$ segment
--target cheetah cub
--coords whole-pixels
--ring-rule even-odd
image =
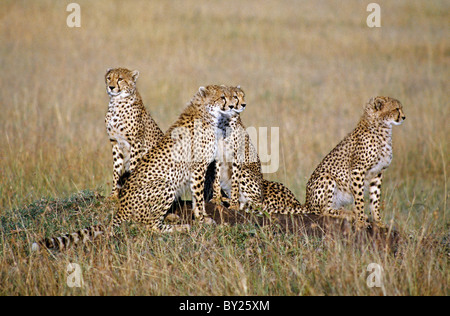
[[[367,219],[364,213],[364,193],[368,191],[370,198],[370,208],[375,224],[383,226],[380,216],[380,192],[383,172],[390,164],[393,156],[392,143],[392,126],[401,124],[405,119],[402,105],[398,100],[388,97],[379,96],[370,99],[364,108],[364,112],[360,121],[355,129],[347,136],[325,157],[312,174],[307,184],[305,205],[309,212],[318,214],[341,215],[345,214],[344,205],[354,204],[353,214],[357,221],[357,225],[367,226]]]
[[[121,186],[118,180],[126,172],[131,173],[135,168],[140,158],[155,145],[163,137],[163,133],[147,111],[143,103],[140,95],[136,87],[136,83],[139,73],[137,70],[131,71],[124,68],[117,68],[113,69],[108,69],[105,75],[106,90],[110,98],[108,109],[105,119],[106,127],[112,147],[113,161],[113,187],[110,197],[118,197],[118,190]]]

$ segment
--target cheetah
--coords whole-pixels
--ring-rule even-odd
[[[264,178],[262,182],[263,194],[263,211],[269,215],[274,214],[291,214],[295,215],[299,214],[303,215],[309,213],[305,206],[299,202],[299,201],[295,196],[284,184],[273,181],[269,181]]]
[[[189,230],[189,225],[174,225],[164,224],[164,217],[175,199],[185,186],[189,185],[192,193],[193,211],[199,222],[205,222],[206,212],[203,198],[206,169],[216,156],[219,121],[231,119],[241,111],[241,107],[234,100],[231,96],[229,87],[224,86],[212,85],[200,88],[176,122],[168,130],[158,144],[143,156],[133,173],[127,173],[122,176],[127,178],[123,185],[119,190],[119,208],[111,223],[111,236],[115,232],[112,230],[124,221],[131,219],[144,224],[152,231],[163,232],[184,231]],[[93,240],[96,236],[104,234],[105,228],[99,225],[59,237],[46,239],[32,245],[32,250],[38,250],[41,246],[49,249],[60,250],[70,245]]]
[[[254,208],[259,208],[262,200],[262,190],[261,185],[262,181],[261,166],[256,150],[251,142],[239,115],[237,115],[232,118],[219,123],[220,130],[218,144],[218,150],[216,158],[214,180],[212,188],[213,195],[211,202],[219,205],[223,199],[221,193],[222,188],[229,198],[229,208],[233,210],[243,210],[249,207]],[[244,91],[238,86],[236,87],[231,87],[231,92],[241,111],[246,107]]]
[[[220,204],[224,201],[228,202],[230,209],[257,213],[259,214],[263,213],[274,214],[278,213],[285,214],[303,214],[307,212],[291,191],[281,183],[269,181],[264,179],[261,171],[261,163],[255,147],[252,143],[243,123],[239,115],[228,121],[221,128],[222,133],[219,142],[219,150],[213,167],[215,170],[207,178],[206,191],[210,190],[209,183],[212,182],[212,195],[211,202],[215,204]],[[238,86],[232,88],[234,97],[243,109],[246,105],[244,91]],[[222,197],[221,190],[223,190],[229,199]],[[209,180],[210,176],[215,180]]]
[[[363,114],[355,129],[347,136],[325,157],[312,174],[307,184],[305,206],[310,213],[342,216],[346,211],[342,209],[345,205],[354,204],[352,215],[358,225],[369,226],[368,220],[364,213],[364,193],[368,192],[370,199],[370,209],[374,222],[379,226],[383,226],[380,215],[380,196],[383,171],[390,165],[393,156],[392,143],[392,126],[401,124],[405,119],[402,105],[398,100],[388,97],[379,96],[372,98],[365,104]]]
[[[157,144],[164,134],[150,115],[143,104],[142,99],[137,89],[136,84],[139,74],[137,70],[131,71],[124,68],[117,68],[113,69],[108,69],[105,75],[106,91],[110,98],[108,109],[105,118],[106,127],[112,147],[113,163],[113,187],[109,197],[114,198],[118,198],[118,189],[122,186],[119,182],[120,177],[125,173],[131,173],[135,168],[140,158],[148,151]]]

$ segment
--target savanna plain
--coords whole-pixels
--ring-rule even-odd
[[[81,27],[69,28],[66,23],[68,1],[26,1],[2,0],[0,7],[0,295],[448,295],[450,239],[448,218],[449,122],[450,4],[444,0],[419,0],[377,1],[381,8],[381,28],[369,28],[366,23],[368,1],[192,1],[77,1],[81,9]],[[277,233],[247,224],[232,226],[193,226],[189,233],[151,234],[137,224],[125,225],[123,237],[55,254],[30,252],[30,244],[38,239],[100,223],[108,224],[116,205],[102,199],[111,191],[112,168],[111,150],[104,123],[108,101],[103,78],[107,68],[120,66],[139,70],[138,88],[150,113],[163,130],[169,128],[200,85],[214,84],[241,85],[246,93],[247,108],[240,116],[247,127],[279,127],[279,169],[265,177],[285,184],[303,202],[308,178],[321,159],[356,125],[362,113],[362,106],[371,96],[384,95],[399,99],[403,104],[407,120],[393,131],[394,160],[385,173],[382,191],[382,214],[384,222],[402,236],[396,252],[367,246],[353,247],[340,238],[315,238],[287,233]],[[381,267],[382,287],[368,287],[368,267],[373,262]],[[70,263],[79,265],[83,283],[72,287],[69,278],[73,272]]]

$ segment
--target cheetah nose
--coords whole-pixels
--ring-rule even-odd
[[[402,120],[405,120],[406,118],[406,116],[402,116]]]
[[[229,108],[232,109],[234,108],[234,105],[229,105]]]
[[[112,90],[116,87],[113,86],[109,86],[109,89]]]
[[[246,104],[241,104],[241,105],[244,109],[246,106]]]

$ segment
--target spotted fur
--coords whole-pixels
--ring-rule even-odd
[[[263,209],[265,213],[272,214],[307,214],[308,210],[300,203],[292,192],[283,184],[278,182],[270,181],[263,179],[262,185],[264,197],[263,202]]]
[[[405,118],[402,105],[398,100],[388,97],[374,97],[369,100],[365,106],[363,115],[356,128],[347,136],[325,157],[312,174],[307,184],[305,207],[312,213],[320,214],[341,215],[346,213],[343,206],[354,204],[353,214],[358,224],[367,225],[367,218],[364,213],[364,193],[368,192],[370,196],[370,210],[374,220],[377,224],[382,226],[380,214],[380,203],[381,185],[383,172],[390,164],[393,156],[392,143],[392,126],[401,124]]]
[[[217,140],[219,121],[229,119],[238,114],[233,108],[237,106],[230,94],[230,87],[211,85],[199,89],[179,118],[169,129],[157,145],[143,156],[133,173],[121,177],[129,176],[119,191],[119,208],[112,221],[111,233],[124,221],[132,219],[143,224],[152,231],[161,232],[184,231],[189,229],[189,225],[170,225],[164,223],[164,217],[175,199],[185,186],[189,185],[192,193],[194,215],[202,223],[207,215],[204,203],[204,185],[207,166],[215,159],[217,148]],[[71,245],[93,239],[97,236],[105,233],[104,226],[93,226],[84,230],[59,237],[52,238],[33,244],[32,249],[36,250],[43,246],[48,249],[62,250]],[[89,239],[84,238],[87,231]]]
[[[222,202],[221,188],[226,194],[229,198],[229,208],[235,210],[244,209],[249,207],[260,208],[262,197],[262,190],[261,186],[262,176],[260,169],[260,161],[255,149],[251,142],[239,115],[237,115],[230,119],[219,123],[220,131],[218,143],[218,150],[216,158],[214,179],[213,184],[213,193],[212,202],[218,204]],[[232,96],[236,102],[238,107],[234,109],[238,114],[246,107],[244,91],[239,87],[231,87],[231,92]]]
[[[136,87],[136,83],[139,73],[137,70],[131,71],[124,68],[108,69],[105,75],[106,90],[110,98],[108,109],[105,118],[106,127],[112,147],[113,163],[113,180],[111,197],[117,197],[119,188],[123,185],[119,180],[124,174],[128,175],[134,170],[140,159],[143,155],[157,144],[164,134],[147,111],[143,103],[140,95]]]
[[[42,240],[37,243],[33,243],[32,248],[33,251],[38,251],[41,247],[47,249],[62,250],[70,248],[74,245],[82,243],[85,244],[95,239],[99,236],[104,234],[105,228],[101,225],[96,225],[83,229],[82,229],[74,233],[67,234],[57,237],[47,238]]]
[[[174,125],[168,130],[163,138],[152,150],[142,157],[141,162],[127,180],[119,195],[119,210],[113,220],[113,226],[118,226],[122,222],[132,218],[147,225],[149,229],[161,232],[173,232],[174,226],[163,224],[164,217],[176,197],[185,186],[190,185],[193,203],[193,210],[196,217],[201,223],[206,215],[204,201],[204,188],[205,176],[208,165],[213,161],[217,151],[217,140],[219,121],[238,115],[232,108],[236,105],[227,101],[231,99],[228,87],[211,85],[213,86],[201,87]],[[183,231],[186,227],[174,227]]]
[[[216,204],[220,204],[224,201],[228,201],[231,209],[261,213],[302,214],[307,212],[290,190],[281,183],[265,180],[261,172],[261,163],[255,147],[252,143],[243,123],[239,115],[234,118],[225,122],[228,124],[222,126],[221,130],[224,131],[219,140],[219,149],[215,164],[215,173],[212,174],[214,181],[207,179],[207,184],[213,181],[213,193],[211,201]],[[233,96],[237,101],[239,106],[243,109],[246,105],[244,92],[239,86],[232,89]],[[229,198],[223,198],[221,193],[222,189]]]

